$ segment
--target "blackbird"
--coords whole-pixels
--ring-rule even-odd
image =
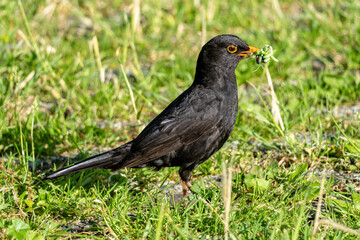
[[[203,46],[198,57],[194,81],[190,87],[180,95],[155,118],[143,130],[135,139],[115,149],[87,158],[67,167],[58,170],[48,175],[44,179],[52,179],[80,171],[93,168],[104,168],[114,170],[125,168],[131,168],[154,167],[158,169],[165,167],[180,167],[179,171],[184,199],[191,187],[190,181],[193,169],[205,161],[214,153],[220,149],[228,138],[234,127],[238,109],[238,97],[235,70],[241,59],[246,58],[252,53],[260,49],[248,45],[245,41],[234,35],[220,35],[213,38]]]

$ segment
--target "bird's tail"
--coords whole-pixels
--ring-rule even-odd
[[[59,169],[56,171],[46,176],[43,180],[53,179],[73,173],[88,169],[97,168],[107,168],[111,169],[114,165],[118,164],[123,160],[130,150],[131,144],[128,143],[110,151],[93,156],[80,161],[71,166]]]

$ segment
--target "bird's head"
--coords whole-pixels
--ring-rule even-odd
[[[208,65],[209,67],[216,66],[220,66],[229,67],[235,69],[241,59],[249,57],[249,54],[256,52],[260,48],[253,47],[248,45],[245,41],[234,35],[218,35],[207,42],[203,47],[200,53],[198,63],[203,66]]]

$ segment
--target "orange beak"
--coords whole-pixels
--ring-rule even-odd
[[[261,49],[252,46],[248,46],[250,49],[248,51],[244,51],[239,54],[236,55],[238,56],[242,56],[240,57],[245,58],[250,57],[248,56],[252,53],[258,52],[257,51]]]

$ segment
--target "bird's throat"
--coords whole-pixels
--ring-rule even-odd
[[[196,84],[200,84],[206,87],[211,87],[220,89],[225,88],[232,88],[236,90],[237,88],[235,73],[235,68],[231,66],[211,66],[205,67],[203,66],[199,69],[198,67],[197,69],[194,82]]]

